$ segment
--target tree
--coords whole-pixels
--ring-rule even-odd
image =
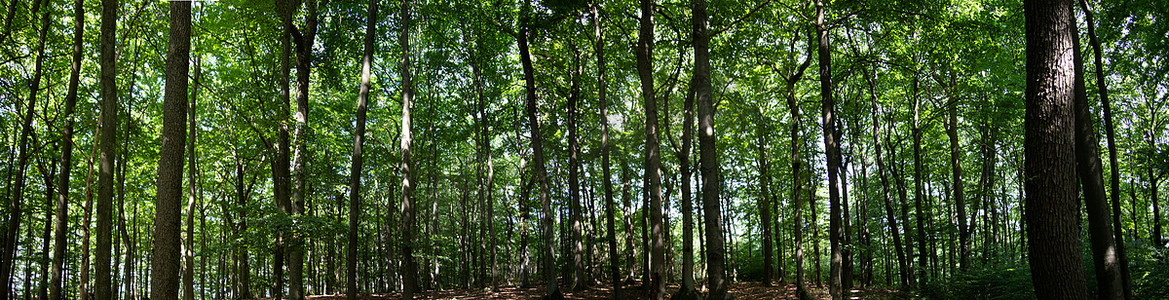
[[[600,118],[602,125],[601,142],[603,187],[606,211],[606,226],[608,230],[608,253],[611,261],[609,270],[613,288],[613,299],[619,299],[622,292],[619,270],[619,258],[617,252],[617,241],[615,219],[615,205],[613,197],[613,187],[611,170],[610,147],[610,129],[606,80],[606,62],[604,54],[606,43],[602,28],[602,18],[598,12],[601,8],[601,1],[597,1],[591,7],[590,15],[594,26],[596,62],[597,70],[597,95],[600,106]],[[685,282],[686,278],[688,269],[684,269],[683,276]],[[692,256],[689,262],[692,266]]]
[[[720,182],[714,132],[714,102],[712,98],[712,91],[709,48],[710,36],[707,26],[706,0],[696,0],[691,3],[692,17],[692,39],[694,51],[694,67],[693,82],[698,107],[700,166],[702,179],[701,183],[706,242],[707,264],[707,276],[709,291],[707,299],[727,299],[727,283],[725,279],[726,258],[721,217],[721,203],[719,199]]]
[[[22,203],[24,199],[25,177],[26,170],[31,154],[28,146],[30,137],[33,133],[33,120],[38,94],[41,89],[41,80],[43,72],[45,42],[49,26],[51,10],[46,9],[43,15],[38,38],[33,78],[30,87],[29,97],[26,106],[26,113],[22,116],[19,146],[19,155],[15,181],[10,188],[12,194],[10,203],[6,234],[4,239],[3,252],[0,256],[0,299],[8,299],[10,296],[15,263],[14,258],[19,242],[19,232],[22,215]],[[108,234],[106,248],[108,262]],[[99,234],[99,251],[102,249]],[[33,12],[34,20],[37,13],[35,8]],[[101,259],[101,253],[97,257]]]
[[[75,0],[74,5],[74,27],[71,57],[71,66],[64,110],[65,125],[62,129],[61,146],[60,171],[58,175],[54,238],[53,254],[51,272],[50,293],[48,297],[52,300],[63,300],[63,294],[62,290],[66,244],[66,233],[68,229],[68,208],[70,185],[70,177],[72,170],[73,134],[74,122],[73,115],[77,100],[83,54],[85,18],[84,0]]]
[[[1085,14],[1090,45],[1093,51],[1096,82],[1104,117],[1104,125],[1109,155],[1110,177],[1110,188],[1112,224],[1114,239],[1122,283],[1124,298],[1129,299],[1133,298],[1131,283],[1128,258],[1123,235],[1123,227],[1121,221],[1122,212],[1120,198],[1121,191],[1120,184],[1120,175],[1112,112],[1112,106],[1103,69],[1101,44],[1096,33],[1094,15],[1086,0],[1080,0],[1079,4]]]
[[[117,0],[102,1],[101,42],[100,56],[101,60],[100,80],[102,101],[101,108],[101,138],[98,144],[100,149],[99,161],[98,192],[96,206],[96,229],[97,233],[94,271],[95,275],[95,300],[112,300],[110,266],[112,210],[114,164],[117,141],[116,129],[118,125],[117,115],[119,110],[118,91],[116,84],[116,48],[115,41],[118,4]],[[183,141],[179,140],[175,146],[179,147],[178,166],[175,170],[179,174],[177,178],[181,184],[182,159],[181,154]],[[175,232],[176,252],[170,257],[177,265],[177,225],[173,228]],[[177,298],[177,281],[175,281],[175,294],[167,299]],[[177,188],[175,196],[181,198],[181,188]],[[177,277],[178,270],[176,265],[173,272]],[[173,221],[177,223],[180,219],[176,216]],[[156,250],[170,250],[160,248],[156,245]],[[185,97],[185,74],[183,92]],[[185,100],[180,105],[185,108]],[[155,209],[165,212],[167,210],[157,208]],[[179,125],[183,118],[179,117]]]
[[[1026,200],[1025,204],[1029,257],[1032,273],[1032,280],[1037,296],[1041,299],[1087,299],[1088,294],[1079,256],[1078,213],[1073,140],[1074,67],[1071,55],[1073,45],[1071,0],[1028,0],[1024,2],[1027,71],[1026,105],[1024,150],[1026,183]]]
[[[403,0],[400,5],[400,30],[398,38],[399,46],[402,50],[399,67],[401,78],[402,108],[400,141],[401,149],[401,155],[400,168],[402,176],[400,197],[400,233],[401,237],[400,252],[400,258],[402,262],[402,299],[413,299],[413,294],[417,288],[416,276],[417,272],[413,256],[415,223],[415,209],[413,199],[414,184],[412,174],[411,148],[413,140],[411,110],[413,105],[414,91],[410,44],[411,15],[413,7],[413,0]]]
[[[1099,144],[1089,106],[1085,80],[1083,74],[1083,62],[1078,32],[1074,19],[1068,22],[1074,25],[1071,28],[1072,35],[1074,72],[1073,84],[1074,96],[1073,115],[1075,119],[1074,132],[1076,171],[1083,190],[1083,197],[1088,215],[1088,225],[1091,236],[1091,247],[1097,284],[1098,299],[1124,299],[1124,293],[1115,244],[1103,180],[1103,172],[1097,148]]]
[[[308,117],[308,100],[313,59],[313,48],[318,28],[318,22],[317,18],[318,4],[317,0],[309,0],[306,5],[307,9],[305,24],[302,32],[293,26],[289,27],[296,48],[297,88],[296,96],[297,110],[294,116],[295,126],[294,132],[295,150],[292,160],[291,171],[291,184],[290,195],[292,203],[292,215],[297,216],[305,214],[305,199],[307,191],[305,181],[306,165],[309,158],[307,154],[307,148],[309,133],[307,129]],[[303,267],[305,237],[298,235],[292,237],[288,255],[289,263],[290,298],[294,300],[304,300],[304,276]]]
[[[645,136],[645,168],[644,173],[648,184],[647,191],[650,201],[649,214],[652,237],[650,255],[650,281],[651,289],[649,293],[652,299],[664,299],[666,284],[664,254],[664,230],[662,222],[662,199],[660,165],[660,147],[658,127],[658,116],[653,73],[653,62],[654,26],[653,17],[654,5],[653,0],[640,0],[639,36],[635,51],[637,59],[637,67],[641,93],[645,114],[644,120]]]
[[[830,215],[830,233],[831,255],[830,278],[830,294],[834,300],[843,298],[841,277],[842,251],[840,244],[843,235],[841,223],[841,208],[838,184],[838,171],[841,161],[839,144],[837,140],[835,102],[832,93],[832,82],[831,59],[828,31],[828,25],[825,21],[825,5],[822,0],[815,1],[816,10],[815,25],[818,38],[818,46],[817,50],[820,80],[820,90],[822,101],[821,107],[825,148],[829,183]]]
[[[346,296],[348,300],[356,300],[358,292],[357,283],[357,265],[358,239],[361,208],[361,178],[364,159],[363,148],[365,140],[366,130],[367,107],[371,85],[371,71],[374,61],[374,54],[376,50],[375,38],[378,6],[377,0],[370,0],[367,9],[366,24],[364,42],[364,50],[362,58],[361,80],[356,110],[356,127],[354,135],[354,143],[352,149],[349,182],[350,216],[348,234],[346,278]]]
[[[156,210],[154,218],[153,243],[154,254],[151,261],[151,283],[150,296],[155,299],[178,299],[179,293],[181,201],[183,192],[182,181],[184,148],[187,134],[184,124],[188,107],[188,79],[190,51],[191,2],[174,1],[170,3],[169,44],[166,67],[166,86],[164,92],[162,141],[158,169]],[[99,296],[103,288],[109,290],[108,282],[103,286],[100,277],[109,275],[100,270],[102,264],[108,265],[108,261],[104,262],[98,258]],[[108,134],[103,136],[113,136],[113,126]],[[99,256],[101,239],[99,236]],[[99,235],[102,230],[99,222]],[[112,189],[108,194],[112,196]]]

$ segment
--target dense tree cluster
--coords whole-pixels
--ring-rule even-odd
[[[731,283],[793,284],[799,298],[849,299],[855,289],[887,287],[934,298],[981,298],[1008,293],[1044,299],[1169,298],[1169,250],[1163,229],[1164,179],[1169,170],[1169,11],[1164,0],[1024,0],[867,1],[845,0],[661,0],[337,1],[321,0],[221,1],[2,0],[0,23],[0,177],[0,299],[305,299],[308,295],[394,293],[407,300],[425,291],[516,286],[537,288],[549,299],[599,287],[651,299],[725,299],[735,295]]]

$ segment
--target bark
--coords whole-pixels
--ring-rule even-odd
[[[1090,242],[1096,278],[1098,299],[1124,300],[1123,281],[1120,274],[1119,260],[1117,256],[1106,192],[1104,187],[1102,166],[1097,148],[1099,144],[1092,118],[1083,71],[1083,60],[1076,26],[1072,26],[1074,66],[1074,102],[1076,171],[1082,187],[1084,203],[1088,216],[1088,230],[1091,237]],[[1075,20],[1071,19],[1071,24],[1075,24]]]
[[[400,169],[402,175],[400,199],[400,234],[401,238],[400,245],[402,268],[401,273],[402,281],[402,299],[413,299],[413,295],[417,287],[416,276],[417,272],[413,256],[415,223],[415,211],[413,195],[414,186],[411,156],[411,146],[413,142],[411,109],[413,105],[414,91],[410,45],[410,36],[413,0],[401,1],[399,18],[402,27],[398,37],[399,48],[403,49],[400,59],[400,66],[402,94],[401,139],[400,137],[401,153]]]
[[[654,90],[653,65],[654,23],[653,18],[654,0],[640,0],[640,6],[641,12],[638,43],[636,49],[638,76],[639,74],[641,94],[645,111],[644,123],[645,133],[645,166],[644,173],[648,184],[646,188],[650,201],[649,214],[651,230],[650,280],[651,289],[648,294],[654,299],[664,299],[666,280],[664,269],[664,230],[662,222],[662,199],[660,165],[660,145],[658,127],[658,114]]]
[[[918,278],[918,285],[926,284],[928,271],[927,258],[927,245],[925,220],[926,216],[922,206],[925,197],[923,187],[924,176],[922,173],[922,158],[921,141],[922,137],[920,116],[921,108],[919,89],[919,78],[915,73],[913,81],[913,121],[912,125],[913,145],[914,191],[915,220],[917,227],[917,239],[918,269],[917,273],[922,275]]]
[[[804,227],[802,213],[803,205],[800,197],[802,164],[800,156],[800,146],[802,142],[800,138],[800,131],[802,127],[799,104],[795,91],[795,84],[799,81],[810,64],[814,49],[811,40],[811,34],[809,34],[808,49],[808,54],[803,61],[795,70],[793,74],[784,75],[785,83],[785,99],[789,110],[791,123],[789,128],[790,142],[790,157],[792,170],[791,177],[791,200],[793,204],[793,232],[795,241],[794,246],[794,258],[796,265],[796,283],[798,298],[803,299],[811,299],[815,297],[806,289],[804,276],[803,241],[803,231]]]
[[[719,170],[714,129],[714,107],[712,90],[709,47],[710,37],[707,26],[706,0],[692,1],[692,29],[695,65],[693,78],[698,108],[700,161],[701,165],[703,210],[706,227],[707,278],[709,290],[708,299],[727,299],[727,283],[725,279],[726,258],[721,217]]]
[[[307,128],[308,108],[308,101],[311,71],[313,60],[312,52],[317,30],[317,0],[309,0],[306,5],[307,11],[303,32],[297,31],[295,27],[291,27],[296,50],[297,88],[296,98],[297,108],[294,118],[295,124],[295,131],[294,135],[295,149],[291,167],[291,182],[290,197],[293,205],[292,212],[293,216],[303,215],[305,211],[306,185],[305,181],[306,165],[309,158],[307,151],[309,133]],[[303,300],[305,296],[304,277],[304,236],[291,236],[288,250],[289,298],[293,300]]]
[[[107,300],[112,299],[110,266],[111,229],[114,167],[118,106],[118,93],[115,80],[116,74],[116,45],[115,36],[118,4],[116,0],[102,2],[101,43],[100,55],[101,59],[100,79],[102,103],[101,114],[101,131],[99,163],[98,190],[96,206],[96,247],[94,271],[97,276],[94,280],[96,300]],[[178,145],[181,150],[182,141]],[[181,166],[177,170],[181,173]],[[178,298],[176,293],[173,298]],[[177,252],[173,257],[177,258]]]
[[[157,195],[153,234],[153,253],[151,261],[151,274],[150,297],[156,299],[177,299],[179,295],[181,201],[183,192],[182,185],[184,146],[187,135],[185,123],[188,106],[188,81],[190,46],[191,2],[170,2],[169,46],[166,68],[166,84],[164,92],[162,140],[158,168]],[[103,289],[100,279],[104,272],[98,269],[99,278],[98,289]],[[100,258],[97,263],[99,267],[104,263]],[[99,222],[99,234],[101,234],[101,227]],[[105,300],[99,296],[97,300]]]
[[[1073,41],[1071,0],[1028,0],[1024,2],[1027,67],[1027,77],[1024,145],[1026,189],[1025,211],[1029,244],[1029,259],[1032,272],[1032,282],[1039,299],[1087,299],[1088,295],[1080,257],[1076,172],[1074,168],[1073,86],[1074,68],[1072,56]]]
[[[764,260],[764,273],[763,284],[766,286],[771,286],[774,275],[774,270],[773,247],[771,227],[770,193],[769,186],[770,181],[769,162],[769,158],[767,154],[768,144],[766,137],[768,134],[765,121],[764,113],[760,107],[758,114],[758,119],[756,122],[756,144],[758,153],[759,179],[758,179],[760,187],[758,205],[763,237],[763,246],[762,248]]]
[[[200,76],[200,58],[196,55],[194,69],[194,85],[191,89],[191,94],[188,108],[188,132],[189,136],[186,147],[190,153],[188,157],[188,195],[186,227],[186,238],[182,240],[183,268],[182,289],[183,300],[194,300],[194,247],[194,212],[196,205],[197,190],[195,183],[199,180],[196,168],[196,145],[195,141],[197,129],[196,124],[196,102]],[[121,175],[119,181],[124,182],[124,175]],[[123,164],[122,169],[126,169]]]
[[[953,187],[952,194],[957,213],[959,236],[959,268],[965,270],[970,268],[970,239],[971,229],[967,226],[966,207],[965,201],[962,163],[962,153],[958,136],[957,122],[958,112],[958,103],[959,99],[954,95],[956,87],[955,82],[955,71],[951,71],[950,76],[951,80],[949,90],[950,103],[948,107],[948,122],[946,130],[950,146],[950,161],[952,172],[952,183]]]
[[[619,269],[620,260],[618,256],[615,215],[616,211],[613,196],[613,187],[611,170],[610,145],[608,111],[606,72],[607,65],[604,54],[606,43],[603,33],[601,15],[597,12],[602,9],[599,2],[591,6],[590,14],[594,27],[596,63],[597,67],[597,95],[600,105],[600,118],[602,125],[601,147],[602,163],[602,171],[606,216],[606,226],[608,230],[608,255],[610,259],[609,268],[610,277],[613,287],[613,299],[619,299],[622,291]],[[687,274],[685,269],[683,273],[684,282]],[[692,252],[690,264],[692,265]],[[691,278],[691,288],[693,283]]]
[[[580,290],[588,288],[588,282],[586,272],[586,264],[584,260],[582,232],[583,228],[580,194],[580,161],[579,157],[580,147],[578,140],[577,110],[579,94],[579,80],[581,73],[581,69],[579,61],[579,52],[574,49],[573,70],[570,80],[570,94],[568,98],[568,117],[569,175],[570,220],[572,263],[569,277],[567,290]]]
[[[65,124],[62,130],[61,144],[60,171],[58,175],[56,205],[53,254],[52,261],[49,300],[63,300],[63,280],[64,266],[67,243],[70,179],[72,168],[74,112],[78,96],[80,71],[83,58],[83,54],[85,18],[84,0],[74,0],[74,26],[71,62],[71,67],[64,111]]]
[[[14,258],[19,244],[19,231],[22,219],[23,194],[26,182],[25,174],[31,156],[29,152],[28,141],[33,132],[33,121],[37,98],[41,87],[41,81],[43,69],[45,41],[50,22],[49,11],[48,9],[42,19],[39,41],[36,48],[36,56],[33,77],[30,86],[29,99],[25,106],[27,110],[21,118],[21,131],[18,147],[19,151],[15,175],[8,175],[16,178],[9,188],[12,194],[9,204],[9,216],[6,233],[3,240],[3,252],[0,256],[0,299],[8,299],[12,296],[13,292],[10,288],[13,284],[15,262]]]
[[[1103,69],[1101,44],[1095,32],[1094,14],[1088,5],[1086,0],[1079,0],[1080,8],[1085,12],[1089,41],[1093,51],[1096,83],[1104,113],[1104,125],[1109,155],[1110,174],[1110,188],[1112,223],[1113,233],[1121,276],[1124,299],[1133,299],[1126,247],[1124,241],[1121,219],[1122,213],[1120,195],[1120,177],[1115,140],[1114,126],[1111,109],[1111,105],[1105,75]]]
[[[900,284],[904,287],[909,287],[909,273],[907,265],[906,257],[903,247],[895,213],[892,203],[890,193],[890,185],[889,180],[886,174],[886,169],[882,152],[882,146],[880,137],[881,127],[879,123],[878,98],[875,87],[875,76],[870,76],[870,72],[865,71],[865,77],[869,87],[869,95],[871,99],[872,107],[871,115],[873,124],[872,129],[873,144],[878,170],[878,175],[882,186],[881,195],[886,213],[886,222],[888,225],[888,234],[892,236],[900,275]]]
[[[531,54],[528,43],[529,35],[532,26],[530,18],[531,10],[529,2],[525,0],[518,41],[525,85],[525,106],[531,139],[531,146],[533,150],[534,176],[533,180],[539,184],[541,205],[543,213],[541,224],[544,244],[541,250],[543,258],[542,269],[546,286],[546,299],[563,298],[559,290],[553,254],[553,213],[550,207],[550,188],[547,176],[543,146],[538,115],[534,73]]]
[[[364,159],[363,152],[366,130],[367,107],[371,85],[371,72],[374,62],[374,53],[376,49],[375,39],[377,19],[378,0],[370,0],[368,4],[362,61],[361,80],[356,110],[356,126],[354,136],[354,142],[351,155],[351,162],[349,178],[349,188],[350,210],[346,262],[346,286],[345,295],[348,300],[354,300],[358,299],[357,276],[358,237],[362,207],[361,188],[361,178]]]
[[[831,253],[829,289],[833,300],[843,299],[842,288],[842,253],[841,240],[842,236],[841,215],[841,207],[838,183],[838,169],[841,162],[838,138],[836,131],[835,101],[832,92],[832,85],[831,58],[828,31],[828,26],[825,22],[825,4],[822,0],[815,1],[816,9],[816,18],[815,23],[818,39],[818,59],[820,79],[820,89],[822,101],[822,115],[824,140],[827,159],[827,173],[829,180],[830,221],[830,231],[829,236],[831,248]]]
[[[276,0],[276,8],[282,22],[282,33],[280,37],[281,52],[280,63],[280,94],[278,100],[279,113],[276,119],[278,123],[278,138],[275,156],[272,162],[273,200],[280,211],[287,217],[293,213],[290,195],[290,167],[289,150],[290,144],[287,118],[289,114],[290,98],[290,58],[293,51],[291,45],[291,39],[293,28],[292,18],[299,3],[292,0]],[[278,299],[284,299],[284,290],[285,264],[288,245],[291,238],[287,234],[291,229],[278,226],[275,230],[276,238],[273,256],[273,296]]]

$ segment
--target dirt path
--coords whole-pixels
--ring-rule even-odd
[[[496,293],[486,289],[457,289],[437,291],[428,291],[415,294],[415,299],[440,300],[454,299],[465,300],[479,300],[498,299],[502,300],[521,299],[539,299],[544,293],[543,287],[521,288],[514,286],[503,286]],[[766,287],[756,282],[739,282],[731,284],[729,293],[739,300],[770,299],[797,299],[795,285],[790,283]],[[874,289],[872,290],[854,290],[851,299],[909,299],[910,295],[899,291],[884,289]],[[565,299],[610,299],[613,292],[610,285],[592,287],[587,290],[565,293]],[[639,289],[631,289],[627,286],[623,291],[624,299],[648,299],[646,293]],[[363,297],[363,300],[383,300],[398,299],[399,293],[391,294],[375,294],[370,297]],[[344,295],[320,295],[307,297],[311,300],[345,300]],[[826,288],[809,287],[814,295],[821,299],[829,299]],[[667,298],[678,290],[678,285],[667,286]],[[262,300],[273,300],[269,298]]]

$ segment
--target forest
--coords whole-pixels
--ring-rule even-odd
[[[1169,299],[1169,239],[1163,231],[1169,152],[1169,2],[1158,0],[554,0],[0,0],[0,175],[0,300],[451,299]]]

